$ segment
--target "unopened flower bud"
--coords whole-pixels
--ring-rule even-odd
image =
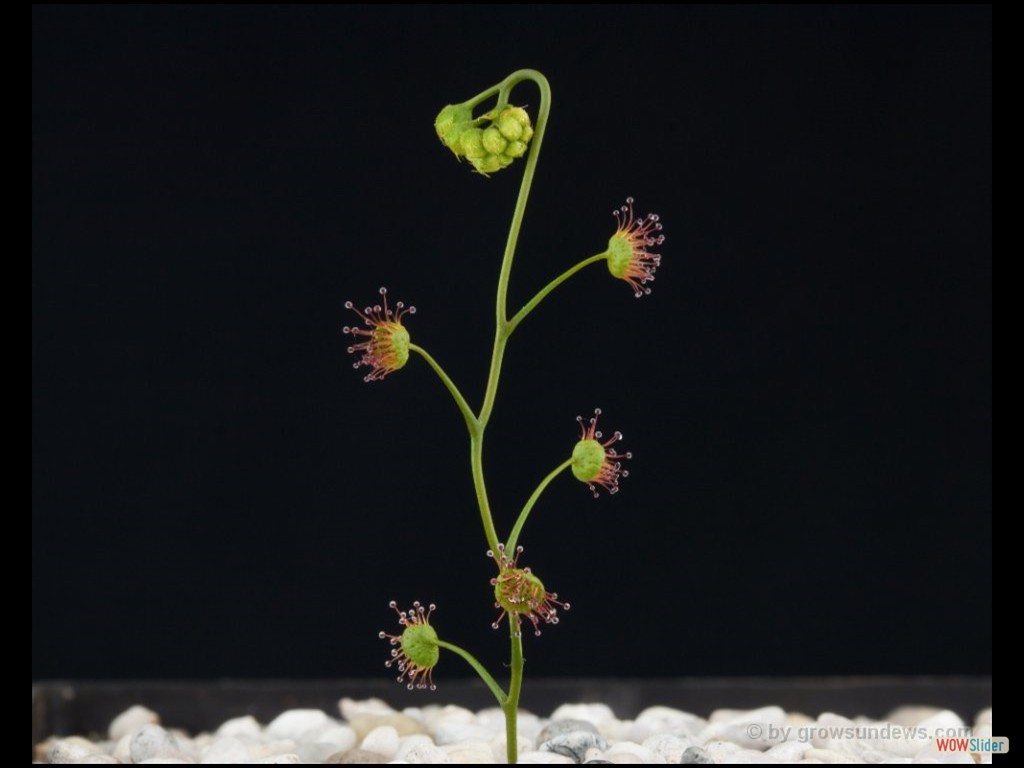
[[[510,140],[520,140],[527,143],[534,133],[529,115],[522,107],[509,107],[502,111],[498,118],[498,126],[503,136]]]
[[[504,150],[504,154],[510,158],[517,158],[523,156],[527,150],[527,146],[525,142],[518,140],[510,140]]]
[[[501,154],[505,149],[508,143],[507,139],[504,137],[496,126],[492,125],[483,132],[482,140],[482,144],[488,153],[495,155]]]
[[[517,120],[510,116],[501,116],[497,124],[498,128],[503,136],[507,139],[511,141],[520,139],[523,133],[523,125]]]
[[[483,132],[480,128],[468,128],[460,135],[459,144],[460,153],[468,159],[472,161],[482,159],[487,155],[487,151],[482,144]]]
[[[435,120],[435,130],[442,143],[458,155],[459,140],[462,134],[467,128],[471,127],[472,119],[471,109],[463,104],[449,105],[443,108]]]
[[[481,158],[472,160],[473,164],[477,171],[485,175],[491,173],[498,171],[502,166],[497,155],[489,154]]]

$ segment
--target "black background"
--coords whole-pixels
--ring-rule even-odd
[[[380,629],[395,627],[387,600],[438,602],[437,628],[499,671],[508,642],[491,628],[490,569],[471,487],[463,426],[447,394],[420,359],[381,383],[365,385],[346,351],[344,300],[372,302],[380,285],[420,310],[407,326],[478,404],[493,335],[493,290],[522,164],[484,180],[439,145],[431,124],[441,105],[470,97],[521,66],[542,69],[554,87],[552,115],[511,281],[513,309],[564,268],[602,249],[615,224],[609,213],[628,195],[662,216],[668,238],[653,295],[638,301],[600,266],[589,268],[547,300],[512,338],[485,454],[498,528],[506,532],[533,486],[573,448],[576,416],[599,406],[635,456],[621,494],[596,500],[568,474],[552,485],[525,528],[526,563],[575,606],[561,624],[526,642],[530,674],[647,675],[991,672],[991,9],[987,7],[834,8],[502,7],[35,7],[33,14],[33,566],[33,677],[383,676]],[[522,85],[513,98],[536,111],[537,90]],[[469,673],[452,658],[437,676]]]

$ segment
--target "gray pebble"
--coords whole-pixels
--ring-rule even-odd
[[[685,750],[680,761],[681,764],[713,764],[714,760],[711,757],[703,748],[692,746]]]
[[[405,761],[412,764],[448,764],[452,763],[450,756],[443,750],[436,746],[428,740],[426,743],[418,743],[406,752],[404,756]]]
[[[588,730],[575,730],[559,734],[540,743],[539,750],[546,751],[572,758],[575,762],[580,763],[585,762],[587,749],[596,748],[602,752],[608,749],[608,745],[605,739],[600,735]]]
[[[179,746],[176,738],[159,725],[147,724],[139,728],[131,738],[130,751],[132,762],[137,763],[156,757],[161,757],[171,752],[178,752]]]
[[[563,720],[553,721],[540,731],[535,742],[540,744],[562,734],[578,731],[585,731],[596,734],[599,733],[595,725],[588,721],[582,720],[569,719]]]
[[[110,739],[116,742],[125,735],[131,734],[137,729],[146,724],[160,724],[159,716],[154,712],[140,705],[134,705],[121,713],[113,719],[109,726],[108,733]]]
[[[345,751],[335,753],[324,760],[324,764],[383,764],[388,762],[388,758],[381,754],[357,748]]]
[[[330,725],[330,717],[320,709],[292,709],[282,713],[269,723],[266,728],[267,737],[271,739],[289,739],[298,740],[306,738],[308,734],[317,730],[321,730]]]
[[[96,754],[98,750],[92,743],[81,737],[73,736],[54,741],[48,751],[47,762],[54,764],[68,764],[80,762],[91,755]]]
[[[199,762],[205,764],[235,764],[248,762],[252,759],[249,750],[240,739],[230,736],[220,738],[211,744],[203,753]]]
[[[301,762],[312,763],[321,763],[329,757],[345,749],[345,746],[324,742],[309,743],[307,742],[297,742],[289,752],[299,757]]]
[[[257,739],[261,736],[262,728],[257,720],[252,715],[248,715],[230,719],[222,723],[216,730],[216,736],[221,737],[243,737],[251,739]]]

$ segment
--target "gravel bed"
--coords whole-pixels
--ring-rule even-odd
[[[940,750],[940,739],[947,737],[992,737],[991,707],[983,710],[967,723],[953,711],[924,707],[902,707],[880,721],[825,712],[814,717],[769,706],[754,710],[716,710],[706,718],[676,709],[653,705],[633,719],[619,719],[607,705],[563,704],[545,718],[523,710],[519,715],[519,763],[527,764],[848,763],[989,763],[990,755]],[[294,763],[373,764],[505,763],[504,717],[497,707],[476,712],[457,706],[430,705],[396,710],[378,698],[358,700],[342,698],[334,714],[317,709],[288,709],[266,725],[249,716],[227,720],[214,731],[191,735],[162,722],[158,713],[136,704],[113,719],[103,737],[52,737],[35,746],[34,761],[71,764]]]

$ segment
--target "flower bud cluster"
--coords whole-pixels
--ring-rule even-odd
[[[529,115],[523,108],[511,106],[492,110],[477,118],[473,118],[471,109],[464,104],[446,106],[435,119],[435,129],[440,140],[458,157],[467,159],[480,174],[487,175],[506,167],[525,154],[534,132]]]

